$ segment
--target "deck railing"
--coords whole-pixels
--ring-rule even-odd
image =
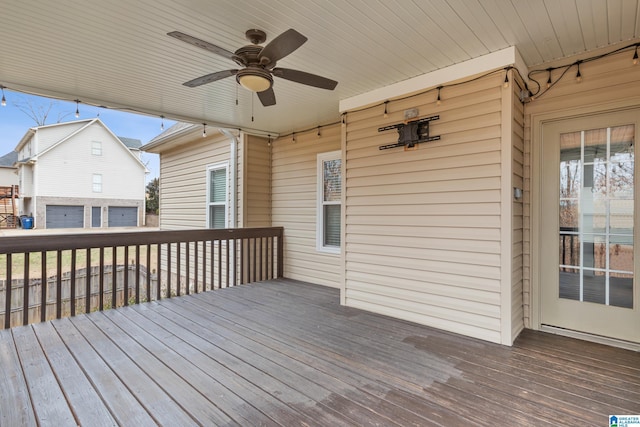
[[[267,228],[215,229],[174,231],[154,231],[53,235],[29,235],[27,229],[23,236],[0,237],[0,316],[3,320],[0,326],[5,328],[137,303],[244,284],[283,276],[283,227]]]

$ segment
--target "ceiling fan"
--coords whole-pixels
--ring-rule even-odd
[[[238,83],[250,91],[256,92],[263,106],[270,106],[276,104],[275,94],[273,90],[273,76],[314,87],[330,90],[334,89],[338,82],[330,79],[306,72],[286,68],[276,67],[276,62],[292,53],[307,41],[306,37],[293,29],[288,30],[278,36],[264,47],[259,44],[266,42],[266,32],[255,29],[251,29],[245,32],[247,39],[252,43],[232,52],[208,42],[178,31],[170,31],[167,35],[232,60],[243,68],[220,71],[205,75],[183,83],[187,87],[195,87],[214,82],[235,75]]]

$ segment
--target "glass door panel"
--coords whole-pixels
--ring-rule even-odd
[[[565,133],[560,133],[559,192],[559,235],[560,239],[559,286],[557,293],[558,298],[628,308],[633,308],[633,277],[634,267],[633,246],[634,224],[634,173],[635,163],[633,146],[635,131],[634,124]]]

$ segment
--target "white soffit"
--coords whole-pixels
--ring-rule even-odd
[[[355,96],[341,100],[339,104],[339,112],[345,112],[401,97],[430,88],[438,86],[467,77],[505,67],[512,66],[517,68],[523,78],[527,79],[528,69],[516,48],[512,46],[501,50],[447,67],[440,69]]]

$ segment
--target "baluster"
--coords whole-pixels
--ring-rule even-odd
[[[70,283],[69,281],[70,289],[70,314],[72,317],[76,315],[76,255],[76,249],[71,249],[71,262]]]
[[[135,265],[136,263],[135,270],[135,303],[138,304],[140,303],[140,245],[135,245],[136,254],[135,257]]]
[[[98,307],[99,311],[103,311],[104,307],[104,247],[99,247],[99,259],[100,257],[99,266],[99,296]]]
[[[151,271],[152,273],[151,264],[151,245],[147,243],[146,248],[146,297],[147,301],[151,301],[152,300],[151,289]]]
[[[5,298],[5,329],[9,329],[11,326],[10,320],[11,321],[12,283],[12,254],[7,252],[6,257],[6,271]]]
[[[60,320],[62,313],[62,272],[61,274],[62,266],[62,251],[57,249],[56,254],[57,258],[56,263],[56,318]]]
[[[91,313],[91,302],[92,290],[91,283],[92,279],[91,256],[91,248],[86,248],[86,273],[85,296],[85,313]]]
[[[117,305],[117,247],[113,245],[112,250],[112,295],[111,308],[115,308]]]
[[[40,317],[42,322],[46,321],[47,305],[48,282],[47,263],[47,251],[41,251],[41,296]]]
[[[29,305],[30,281],[29,277],[30,263],[30,253],[26,252],[24,255],[24,267],[23,290],[23,325],[27,325],[29,322]]]

